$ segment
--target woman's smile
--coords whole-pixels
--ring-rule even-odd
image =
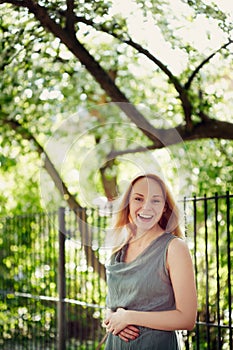
[[[138,213],[137,218],[137,220],[141,221],[143,223],[147,223],[151,222],[154,218],[154,215],[150,214]]]
[[[139,213],[138,216],[140,219],[145,220],[149,220],[153,218],[153,215],[148,215]]]

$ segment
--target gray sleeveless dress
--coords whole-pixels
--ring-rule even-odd
[[[113,256],[109,265],[106,266],[108,286],[107,307],[114,311],[119,307],[132,310],[143,311],[154,311],[175,310],[175,304],[174,294],[168,272],[166,268],[166,258],[168,246],[172,239],[177,237],[169,233],[164,233],[156,239],[152,241],[148,247],[134,260],[128,263],[124,263],[124,256],[127,246],[124,247]],[[138,327],[140,331],[140,335],[137,339],[126,342],[111,333],[109,333],[106,343],[105,350],[178,350],[179,346],[175,331],[168,331],[156,330],[144,327]]]

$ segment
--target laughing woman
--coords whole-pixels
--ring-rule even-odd
[[[179,229],[177,208],[164,182],[157,176],[153,174],[139,176],[133,180],[125,194],[118,212],[114,229],[114,238],[118,243],[112,254],[111,261],[106,267],[108,288],[107,305],[108,311],[104,322],[108,333],[105,350],[179,350],[179,345],[175,330],[192,330],[195,324],[197,305],[197,301],[193,268],[190,253]]]

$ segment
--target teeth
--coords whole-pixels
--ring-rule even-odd
[[[140,217],[146,219],[150,219],[153,217],[151,215],[139,214]]]

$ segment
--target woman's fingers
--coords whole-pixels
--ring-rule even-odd
[[[118,335],[122,340],[127,341],[136,339],[139,335],[139,329],[137,327],[131,326],[126,327],[125,329],[118,333]]]
[[[107,332],[118,336],[124,341],[128,342],[129,340],[133,340],[137,338],[139,336],[139,332],[140,332],[138,328],[132,325],[130,325],[125,328],[119,332],[118,332],[113,328],[109,319],[107,317],[103,322],[103,326],[105,327]]]
[[[118,335],[120,339],[121,339],[126,342],[130,341],[128,340],[130,339],[121,334],[121,331]],[[132,340],[132,339],[131,338],[131,340]]]
[[[139,335],[140,331],[137,327],[131,325],[126,328],[126,329],[131,332],[133,333],[131,334]]]
[[[108,324],[109,324],[109,320],[107,319],[106,319],[102,322],[102,326],[106,328],[107,328]]]

